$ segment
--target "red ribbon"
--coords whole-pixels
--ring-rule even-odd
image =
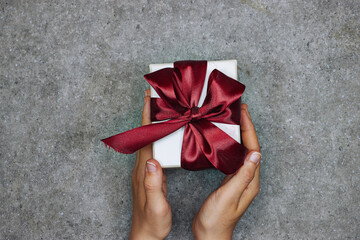
[[[105,144],[122,153],[130,154],[164,137],[185,126],[181,155],[181,167],[190,170],[198,170],[214,167],[226,174],[231,174],[235,172],[242,166],[248,150],[216,126],[210,122],[233,124],[240,125],[240,112],[241,96],[245,89],[244,85],[215,69],[209,76],[207,94],[202,107],[197,107],[204,83],[206,74],[207,61],[179,61],[174,63],[174,68],[165,68],[144,76],[161,98],[151,98],[151,120],[156,121],[167,120],[167,121],[139,127],[102,140]]]

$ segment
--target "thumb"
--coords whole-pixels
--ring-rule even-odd
[[[259,164],[261,158],[261,154],[259,152],[255,151],[250,151],[247,155],[244,164],[234,175],[227,183],[222,186],[225,189],[229,189],[226,191],[224,191],[229,193],[229,198],[239,199],[244,191],[253,179],[255,175],[256,170]]]
[[[164,193],[162,189],[163,176],[163,172],[161,166],[158,161],[154,160],[155,159],[151,159],[146,162],[146,169],[144,181],[144,185],[146,197],[146,203],[145,208],[152,212],[160,213],[164,210],[167,205],[167,201],[165,197]]]

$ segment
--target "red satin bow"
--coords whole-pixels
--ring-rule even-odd
[[[174,63],[174,68],[167,68],[145,75],[145,78],[161,98],[151,98],[151,121],[170,120],[139,127],[102,140],[107,145],[119,152],[129,154],[170,134],[182,127],[185,126],[181,155],[181,167],[190,170],[199,170],[214,167],[226,174],[231,174],[235,172],[242,166],[248,150],[216,126],[210,122],[234,124],[240,124],[240,112],[241,96],[245,89],[244,85],[215,69],[209,76],[207,94],[202,107],[197,107],[204,83],[207,66],[207,61],[180,61]]]

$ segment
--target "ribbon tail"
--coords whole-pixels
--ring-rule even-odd
[[[187,123],[183,121],[170,120],[168,121],[159,123],[151,124],[139,127],[101,140],[105,145],[110,147],[114,149],[115,151],[127,154],[131,154],[142,148],[147,145],[152,143],[177,130]]]
[[[243,164],[248,151],[246,147],[236,141],[224,132],[209,121],[205,119],[202,119],[192,123],[192,131],[196,138],[196,143],[200,146],[203,153],[211,164],[216,168],[227,175],[235,173]]]
[[[181,155],[181,167],[185,169],[195,171],[214,167],[211,162],[209,162],[205,155],[203,153],[201,147],[198,143],[196,137],[193,133],[193,128],[192,123],[185,125]]]

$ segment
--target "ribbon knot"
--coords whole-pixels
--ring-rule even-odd
[[[191,116],[191,120],[193,121],[198,119],[200,118],[202,114],[201,113],[201,109],[199,107],[195,106],[191,108],[190,111],[191,115],[189,116]]]
[[[184,133],[181,154],[181,167],[190,170],[198,170],[214,167],[226,174],[231,174],[237,171],[243,164],[248,150],[216,126],[212,122],[231,124],[240,124],[240,112],[241,96],[244,91],[245,86],[215,69],[211,73],[209,77],[206,97],[201,107],[197,107],[205,80],[207,65],[207,61],[180,61],[174,63],[174,68],[165,68],[144,76],[161,98],[151,98],[151,120],[161,122],[143,126],[124,132],[102,140],[107,145],[120,152],[129,154],[170,134],[184,126]]]

